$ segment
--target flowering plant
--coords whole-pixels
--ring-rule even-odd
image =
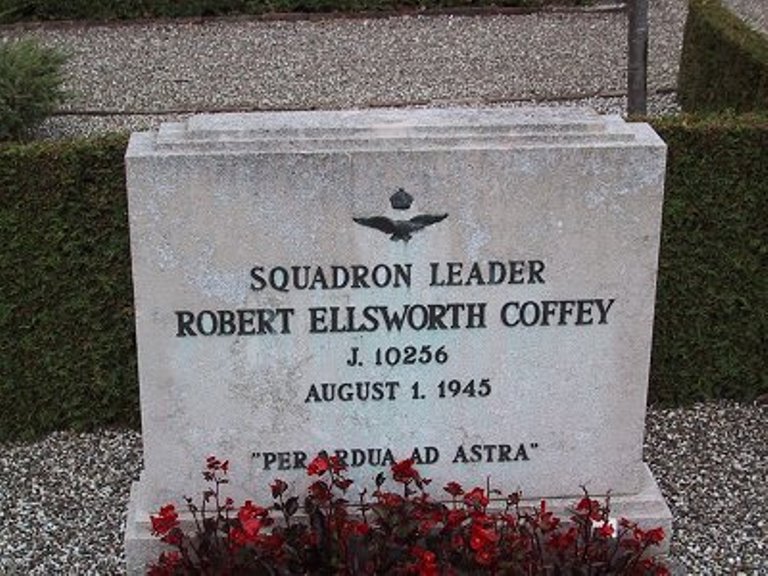
[[[148,570],[149,576],[196,575],[327,574],[357,575],[380,574],[429,576],[471,574],[540,575],[586,574],[669,575],[667,568],[647,552],[664,540],[663,528],[646,530],[625,518],[615,522],[609,517],[609,499],[603,504],[585,494],[572,509],[569,521],[562,521],[549,510],[545,501],[533,508],[522,507],[519,493],[504,495],[486,486],[467,489],[452,481],[444,487],[448,501],[434,500],[425,490],[431,482],[419,473],[411,459],[395,463],[390,470],[397,491],[387,490],[385,474],[379,473],[370,497],[365,489],[352,502],[347,498],[352,482],[346,475],[346,465],[337,457],[321,453],[306,468],[313,481],[303,502],[304,517],[299,520],[300,499],[287,496],[288,483],[277,479],[271,486],[273,503],[265,508],[248,501],[238,507],[221,493],[227,481],[229,463],[210,456],[203,476],[210,484],[199,507],[189,498],[185,499],[196,529],[190,535],[183,533],[175,507],[169,503],[151,518],[153,533],[170,546]]]

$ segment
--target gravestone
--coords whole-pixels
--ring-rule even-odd
[[[131,494],[126,539],[128,571],[137,574],[157,550],[149,534],[149,513],[202,491],[201,469],[210,454],[231,460],[231,496],[270,502],[268,484],[282,477],[300,494],[307,484],[305,466],[321,449],[342,456],[358,486],[370,486],[375,475],[397,460],[412,456],[437,488],[452,480],[469,487],[485,483],[557,503],[572,503],[584,485],[595,495],[611,492],[615,514],[670,529],[670,514],[642,456],[666,147],[648,125],[571,109],[403,109],[387,110],[204,115],[133,136],[126,155],[145,467]]]

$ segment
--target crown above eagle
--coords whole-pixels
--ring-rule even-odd
[[[405,189],[401,187],[402,188],[398,188],[396,192],[390,196],[390,202],[393,209],[400,210],[408,210],[411,206],[414,199],[412,195],[405,191]]]
[[[448,213],[441,214],[421,214],[408,219],[393,219],[386,216],[358,217],[353,217],[354,222],[363,226],[378,230],[390,235],[390,239],[394,241],[402,240],[407,243],[414,234],[447,218]],[[390,196],[390,202],[393,209],[400,210],[408,210],[412,205],[414,198],[401,187],[395,193]]]

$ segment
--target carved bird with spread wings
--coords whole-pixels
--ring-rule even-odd
[[[447,212],[446,214],[432,215],[425,214],[416,216],[407,220],[394,220],[384,216],[380,216],[365,218],[352,218],[356,223],[379,230],[390,235],[390,240],[395,241],[402,240],[406,242],[411,239],[412,235],[428,226],[444,220],[448,216]]]

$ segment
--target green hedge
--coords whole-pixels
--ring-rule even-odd
[[[668,403],[682,403],[714,397],[750,400],[768,389],[768,372],[765,367],[768,334],[768,115],[694,121],[690,119],[657,121],[654,126],[669,146],[651,384],[651,400]]]
[[[99,19],[128,19],[162,17],[186,17],[301,12],[371,11],[384,10],[420,9],[455,7],[464,8],[497,6],[506,7],[525,7],[536,8],[548,5],[575,6],[591,4],[594,0],[182,0],[13,0],[0,0],[0,23],[28,20]]]
[[[721,0],[691,0],[685,30],[678,87],[678,98],[685,112],[713,112],[731,110],[737,112],[768,110],[768,38],[754,31],[722,5]]]
[[[0,438],[25,438],[56,429],[71,428],[83,430],[112,425],[138,426],[138,390],[136,376],[127,210],[122,161],[127,139],[123,136],[93,141],[8,146],[0,149],[0,404]]]
[[[96,140],[5,147],[0,152],[0,336],[0,438],[24,438],[63,428],[88,429],[104,426],[139,426],[129,252],[123,162],[126,137],[115,136]],[[654,402],[685,403],[705,398],[722,397],[748,400],[768,390],[765,363],[768,299],[766,268],[768,261],[768,117],[696,121],[688,119],[654,121],[654,125],[670,146],[650,398]]]

